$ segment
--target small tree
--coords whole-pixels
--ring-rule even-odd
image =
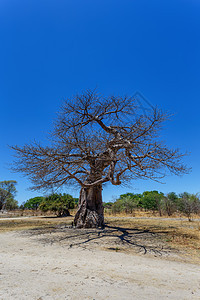
[[[111,208],[112,213],[114,214],[119,213],[123,211],[123,204],[121,199],[117,199],[113,204]]]
[[[9,198],[8,198],[5,204],[5,209],[8,210],[16,210],[18,207],[18,201],[14,199],[11,197]]]
[[[123,210],[125,210],[126,213],[132,213],[134,209],[138,207],[139,206],[140,198],[138,194],[128,193],[120,195],[120,199],[119,199],[121,202]]]
[[[180,211],[184,213],[187,217],[189,221],[192,221],[192,214],[196,214],[199,213],[200,209],[200,200],[199,196],[194,194],[190,194],[186,192],[180,194],[179,203],[179,207]]]
[[[164,198],[164,194],[157,191],[145,191],[142,196],[142,204],[144,209],[149,210],[156,211],[156,209],[159,213],[161,217],[162,215],[162,201]]]
[[[163,198],[163,207],[168,216],[170,216],[175,212],[178,207],[178,197],[175,192],[171,192],[167,194],[166,197]]]
[[[93,227],[104,226],[104,218],[102,198],[102,189],[104,184],[108,182],[114,185],[118,185],[138,179],[146,179],[159,180],[165,176],[167,169],[170,173],[178,175],[186,173],[187,169],[181,162],[182,154],[177,150],[169,150],[158,138],[158,132],[162,124],[167,118],[166,114],[156,108],[144,114],[133,97],[123,97],[113,96],[105,98],[94,91],[87,91],[66,101],[62,107],[52,135],[52,144],[48,146],[42,146],[38,143],[27,145],[23,147],[13,146],[17,157],[14,170],[23,173],[28,176],[34,185],[32,189],[49,189],[67,184],[72,184],[76,183],[81,187],[78,210],[75,216],[74,222],[77,227]]]
[[[17,202],[15,202],[15,205],[14,204],[14,198],[17,192],[15,185],[17,184],[17,182],[13,180],[8,180],[10,181],[0,181],[0,210],[4,210],[6,208],[6,204],[8,209],[9,207],[9,202],[11,206],[14,205],[15,207],[17,204]]]

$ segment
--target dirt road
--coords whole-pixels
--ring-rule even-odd
[[[106,250],[96,247],[73,247],[62,242],[52,243],[45,243],[43,234],[33,235],[28,235],[21,231],[13,231],[0,234],[0,300],[21,300],[26,299],[30,300],[77,299],[116,299],[177,299],[200,299],[200,269],[199,265],[167,260],[162,258],[140,254],[127,253],[119,252],[115,249]]]

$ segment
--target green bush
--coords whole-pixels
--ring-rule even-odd
[[[75,207],[75,203],[74,199],[71,195],[67,194],[53,194],[44,198],[40,205],[39,204],[39,209],[43,211],[44,212],[51,211],[55,213],[59,217],[70,216],[69,209],[73,209]]]
[[[158,211],[161,217],[162,214],[162,203],[164,198],[164,194],[157,191],[145,191],[142,195],[141,203],[142,207],[146,210]]]
[[[23,208],[25,209],[36,210],[40,207],[39,206],[44,199],[44,197],[40,196],[36,197],[35,197],[28,200],[23,204]]]

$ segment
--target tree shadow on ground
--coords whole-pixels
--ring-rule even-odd
[[[167,246],[163,241],[161,237],[163,232],[159,232],[159,234],[149,230],[143,230],[128,228],[117,226],[111,226],[106,224],[104,229],[79,229],[64,225],[59,225],[52,227],[41,229],[32,229],[28,234],[35,235],[40,235],[40,241],[44,243],[53,244],[58,243],[66,246],[70,249],[76,247],[80,247],[91,250],[91,249],[98,248],[107,250],[120,251],[132,251],[145,254],[150,253],[157,256],[169,255],[172,249]]]

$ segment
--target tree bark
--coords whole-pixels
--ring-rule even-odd
[[[102,187],[101,185],[97,185],[89,188],[81,188],[79,202],[79,207],[74,219],[74,223],[77,228],[91,228],[104,227],[104,210],[102,200]]]

